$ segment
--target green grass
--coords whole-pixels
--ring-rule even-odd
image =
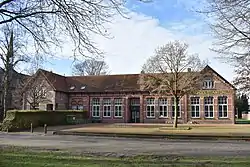
[[[236,119],[236,124],[250,124],[250,120],[242,119]]]
[[[144,155],[129,157],[118,158],[112,157],[105,157],[85,155],[74,155],[67,152],[61,152],[41,151],[29,149],[11,148],[5,148],[1,150],[0,163],[0,167],[134,167],[149,167],[178,166],[224,166],[239,167],[250,166],[250,157],[200,157],[187,157],[168,155],[170,156]]]

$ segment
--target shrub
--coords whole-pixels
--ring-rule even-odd
[[[12,111],[8,111],[6,117],[3,121],[2,126],[2,131],[17,131],[22,130],[29,129],[32,123],[33,127],[43,126],[44,124],[51,125],[64,125],[69,124],[71,123],[67,121],[67,116],[70,115],[75,115],[76,119],[79,120],[87,120],[87,112],[85,111],[62,110],[60,111],[51,111],[31,110],[10,110]]]

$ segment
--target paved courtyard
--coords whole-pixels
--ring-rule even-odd
[[[32,135],[28,133],[12,133],[8,134],[4,133],[0,133],[0,146],[12,145],[13,146],[25,146],[38,148],[45,149],[65,150],[76,153],[88,153],[111,154],[123,154],[127,155],[144,154],[153,154],[176,155],[215,155],[232,156],[241,155],[243,156],[250,155],[250,143],[246,141],[203,141],[199,140],[195,141],[179,140],[148,139],[135,139],[119,138],[101,137],[79,136],[65,136],[49,135],[45,136],[40,133],[36,133]]]

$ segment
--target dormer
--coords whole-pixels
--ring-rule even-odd
[[[70,90],[74,90],[75,88],[75,86],[71,86],[70,89]]]

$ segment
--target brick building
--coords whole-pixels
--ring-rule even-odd
[[[81,110],[87,110],[90,119],[97,119],[103,122],[116,122],[122,123],[126,122],[143,123],[172,123],[174,111],[173,100],[171,96],[167,95],[163,97],[150,95],[147,91],[141,90],[138,80],[142,74],[110,75],[92,76],[63,76],[40,69],[37,72],[34,77],[37,83],[45,82],[49,90],[49,97],[43,102],[39,103],[39,108],[46,110],[62,110],[66,109]],[[234,108],[234,99],[236,89],[220,75],[210,67],[206,66],[203,70],[204,72],[203,87],[193,95],[185,95],[180,101],[178,114],[180,123],[185,123],[193,121],[200,123],[234,123],[235,119]],[[23,103],[23,109],[29,109],[29,105],[25,99]],[[26,100],[28,95],[26,93]]]
[[[9,87],[10,92],[7,97],[7,110],[16,109],[22,109],[22,101],[19,95],[18,94],[19,90],[21,89],[22,83],[25,79],[29,78],[29,76],[18,72],[14,70],[11,70],[10,75],[10,82],[11,80]],[[4,69],[0,67],[0,87],[1,85],[0,94],[0,122],[3,118],[3,114],[4,115],[3,111],[4,101],[4,86],[3,88],[4,80],[4,73],[5,73]]]

